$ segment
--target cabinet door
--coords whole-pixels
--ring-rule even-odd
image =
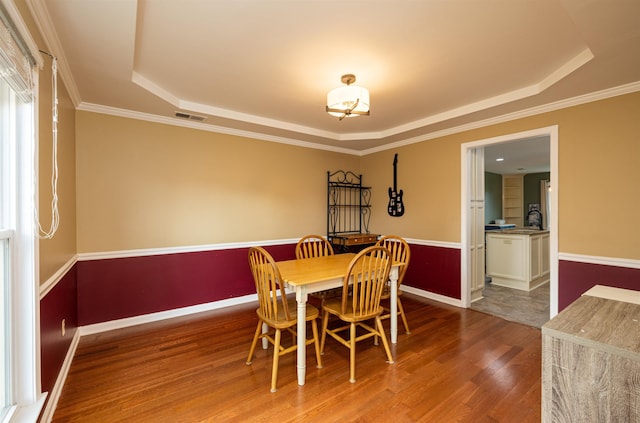
[[[541,236],[541,275],[545,275],[550,273],[550,236],[548,233]]]
[[[487,233],[487,273],[491,276],[516,280],[521,281],[528,281],[528,273],[529,271],[527,267],[529,250],[528,245],[528,236],[518,235],[503,235]]]
[[[539,236],[530,236],[530,250],[531,254],[530,263],[530,279],[532,280],[537,278],[542,275],[542,237],[538,235]]]

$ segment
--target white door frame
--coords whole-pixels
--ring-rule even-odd
[[[470,231],[471,225],[469,209],[469,195],[473,174],[469,166],[468,156],[472,149],[500,143],[543,136],[548,136],[550,140],[550,169],[552,180],[552,187],[550,195],[550,217],[549,221],[550,243],[550,319],[558,313],[558,196],[559,188],[558,157],[558,125],[521,132],[461,144],[461,276],[461,305],[467,309],[470,305],[471,287],[470,256],[471,240]]]

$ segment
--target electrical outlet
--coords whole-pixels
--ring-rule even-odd
[[[64,336],[65,336],[65,323],[66,325],[65,319],[62,319],[61,324],[61,335]]]

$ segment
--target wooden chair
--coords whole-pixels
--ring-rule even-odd
[[[334,251],[330,242],[326,239],[319,235],[307,235],[300,239],[297,244],[295,250],[295,254],[297,259],[334,255]]]
[[[350,263],[346,274],[343,280],[342,294],[341,298],[327,299],[323,306],[323,322],[321,346],[321,353],[323,353],[327,333],[350,350],[350,382],[355,383],[355,355],[357,342],[372,337],[382,337],[384,347],[389,363],[393,363],[393,359],[380,317],[383,311],[380,302],[383,290],[387,282],[392,261],[389,251],[381,246],[371,246],[358,253]],[[335,316],[347,324],[333,329],[328,328],[329,315]],[[362,328],[367,332],[358,336],[356,331],[358,327]],[[348,337],[343,337],[340,333],[349,329]],[[373,327],[365,322],[375,320]]]
[[[400,289],[401,283],[402,283],[410,261],[410,248],[407,242],[401,237],[394,235],[380,237],[376,245],[383,246],[388,249],[391,254],[392,260],[396,262],[401,262],[405,264],[398,269],[397,292],[397,303],[398,315],[401,317],[407,334],[411,334],[401,301],[402,292]],[[391,295],[390,288],[390,283],[387,283],[382,295],[382,300],[390,300]],[[390,308],[385,306],[384,309],[386,313],[381,314],[381,319],[386,319],[390,318]]]
[[[259,302],[259,307],[256,311],[258,318],[258,322],[249,353],[246,364],[250,365],[258,339],[266,338],[274,347],[271,387],[271,392],[275,392],[277,379],[279,357],[283,355],[297,350],[295,325],[297,325],[297,304],[295,298],[287,299],[279,270],[270,254],[261,247],[253,247],[249,249],[249,262],[255,283]],[[318,338],[317,319],[319,315],[319,309],[307,304],[306,313],[306,321],[311,323],[314,338],[306,340],[306,345],[315,344],[318,369],[322,367]],[[293,346],[284,347],[281,343],[281,337],[283,329],[293,334]],[[262,333],[262,327],[263,323],[276,331],[274,332]]]
[[[320,257],[334,255],[334,251],[330,242],[325,238],[319,235],[306,235],[300,239],[296,245],[295,251],[296,259],[300,259],[316,257]],[[310,297],[316,299],[316,303],[321,307],[325,299],[335,297],[339,295],[342,289],[336,288],[309,294]]]

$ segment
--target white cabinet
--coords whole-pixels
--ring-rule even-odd
[[[490,232],[486,234],[487,243],[486,247],[487,261],[487,275],[491,277],[493,284],[528,291],[549,281],[549,265],[550,261],[549,252],[549,231],[540,232],[520,231],[516,230],[501,232]]]

